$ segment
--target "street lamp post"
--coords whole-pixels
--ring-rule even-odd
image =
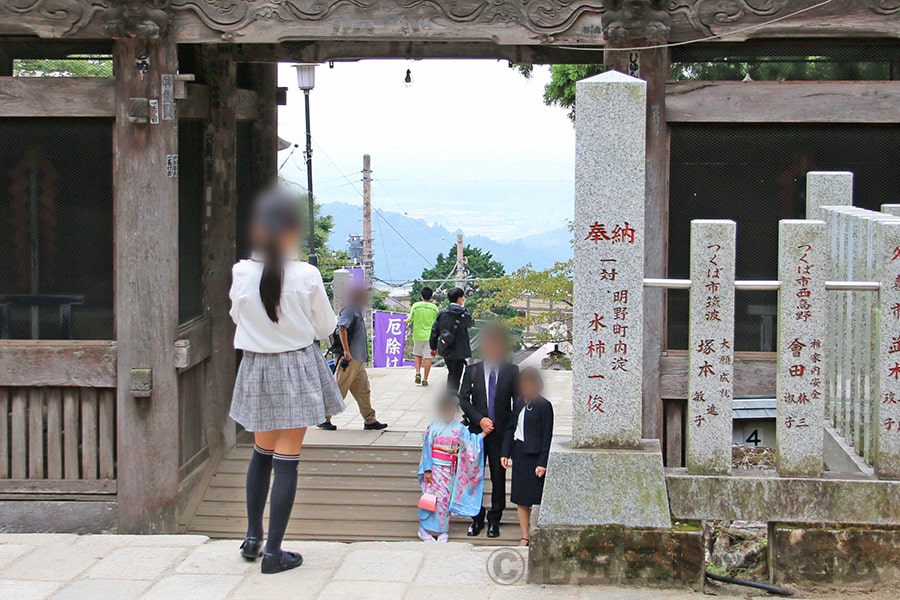
[[[315,245],[314,195],[313,189],[311,121],[310,116],[310,92],[315,86],[315,70],[316,64],[305,63],[293,65],[297,72],[298,86],[304,93],[305,104],[306,138],[305,159],[307,172],[308,206],[308,226],[309,230],[308,241],[308,260],[311,265],[317,266],[317,259]]]

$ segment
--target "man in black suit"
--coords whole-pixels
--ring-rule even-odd
[[[481,334],[481,353],[484,360],[467,367],[460,388],[460,404],[467,424],[473,433],[485,433],[484,444],[486,462],[490,472],[492,489],[490,510],[483,507],[468,530],[468,536],[477,536],[484,527],[486,517],[488,525],[487,537],[495,538],[499,536],[499,525],[506,502],[506,471],[501,464],[502,445],[505,433],[510,421],[514,401],[517,395],[518,367],[507,361],[508,347],[506,333],[500,326],[488,326]]]

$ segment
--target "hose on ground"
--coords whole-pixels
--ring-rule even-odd
[[[706,569],[705,574],[707,578],[718,582],[744,586],[759,589],[773,594],[785,596],[793,596],[796,592],[792,590],[771,584],[758,582],[725,576],[716,574]]]

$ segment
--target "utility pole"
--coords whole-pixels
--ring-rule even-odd
[[[372,248],[371,211],[371,162],[370,155],[366,154],[363,157],[363,224],[362,257],[366,283],[371,284],[373,279],[374,271],[374,257]]]
[[[457,234],[456,263],[456,287],[465,290],[466,278],[463,239],[463,234]]]
[[[364,278],[367,286],[373,286],[374,266],[374,259],[372,247],[371,210],[371,162],[370,155],[366,154],[363,157],[363,232],[362,247]],[[365,317],[369,331],[374,333],[373,298],[369,293]]]

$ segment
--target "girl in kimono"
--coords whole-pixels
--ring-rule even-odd
[[[419,508],[420,527],[418,533],[420,539],[426,542],[448,542],[450,513],[474,518],[481,510],[484,482],[483,434],[473,434],[459,421],[457,413],[459,400],[451,391],[440,397],[437,408],[437,415],[424,434],[424,441],[418,476],[423,493],[432,494],[436,497],[435,511]]]

